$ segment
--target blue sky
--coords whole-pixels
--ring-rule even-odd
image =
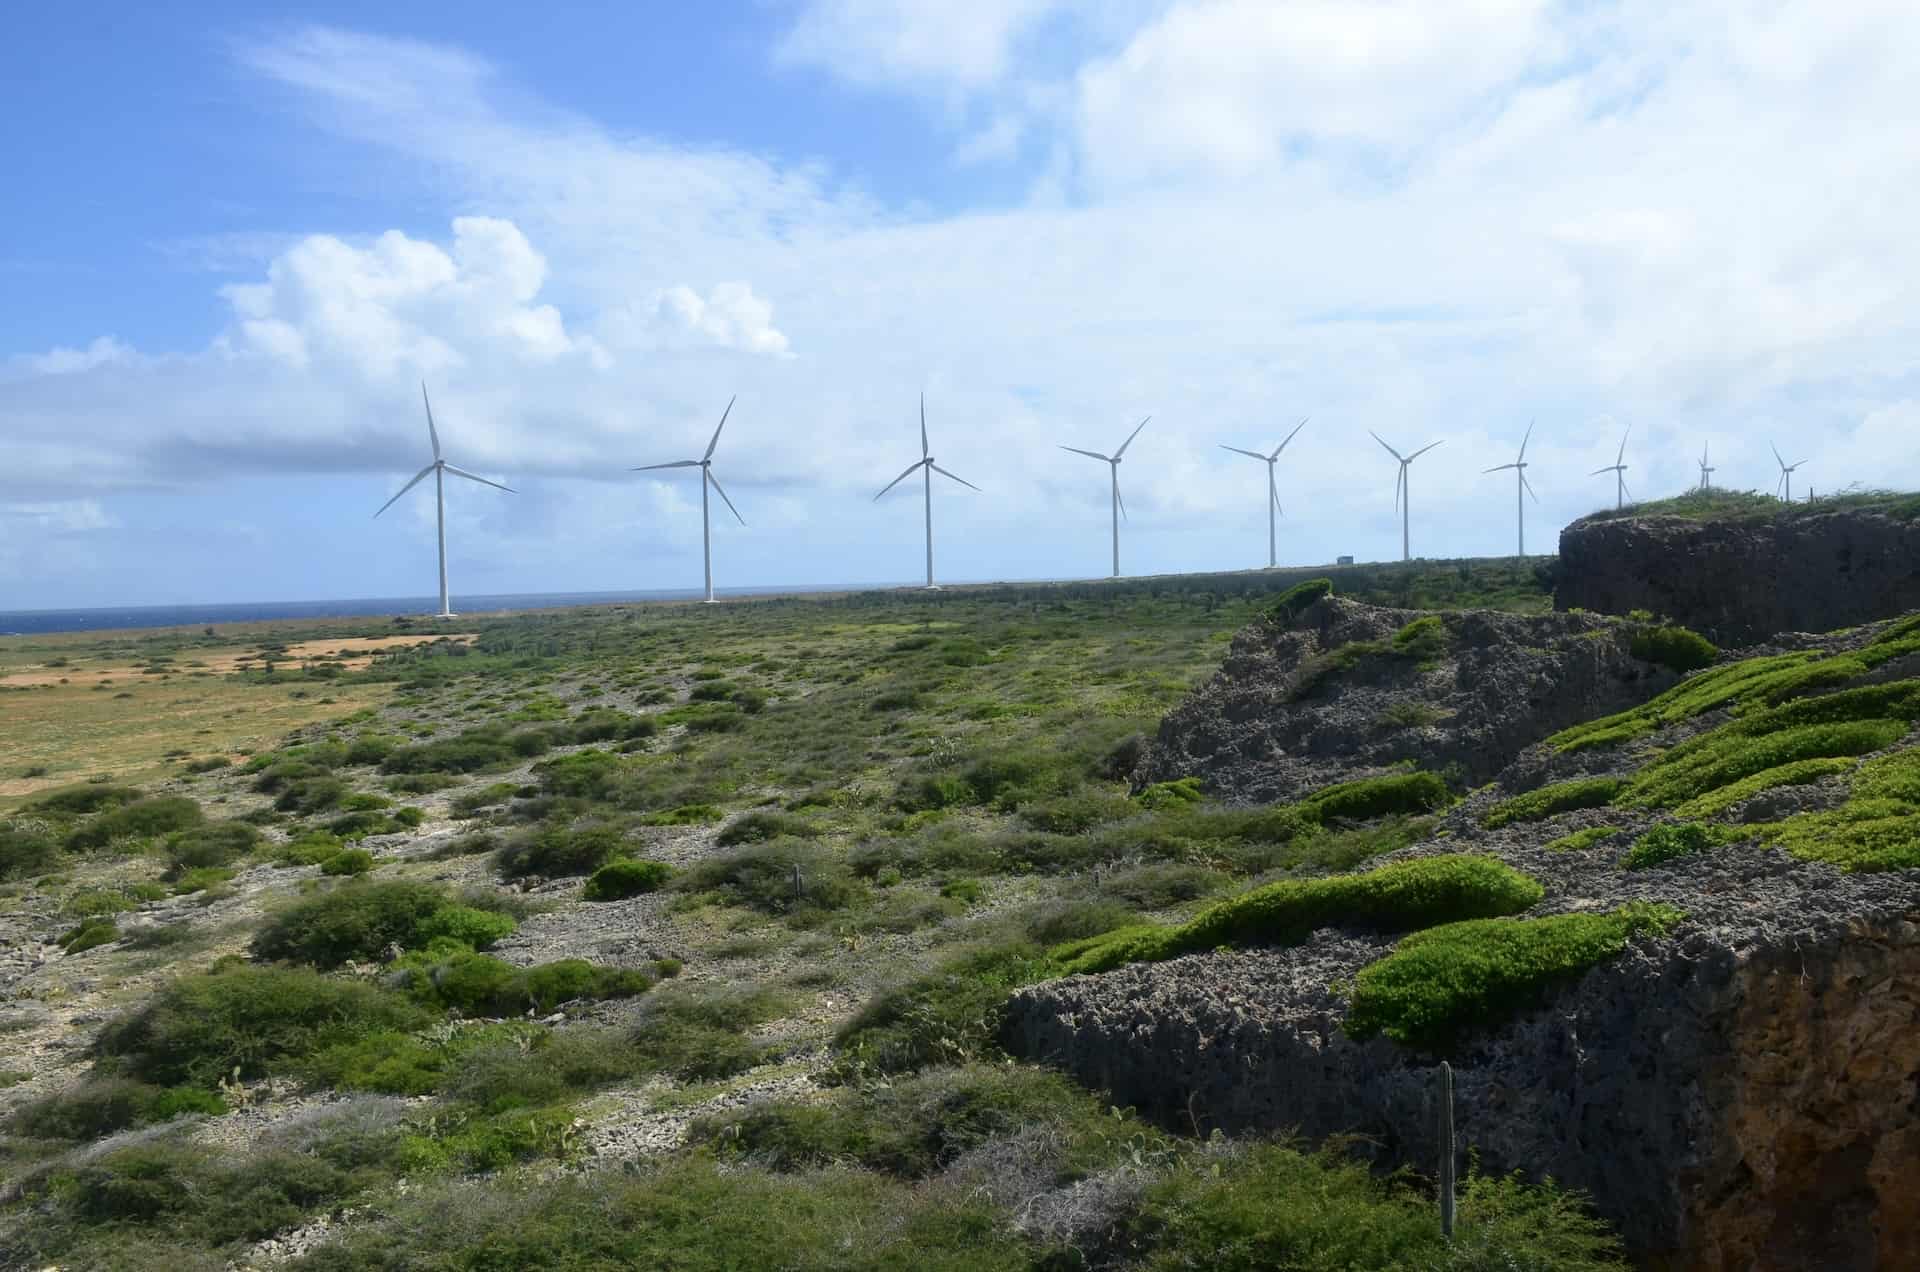
[[[917,454],[916,396],[924,390],[940,463],[985,488],[936,491],[937,566],[950,579],[1095,575],[1107,564],[1106,473],[1057,445],[1106,450],[1152,413],[1123,470],[1129,573],[1263,564],[1262,474],[1218,444],[1266,448],[1311,415],[1281,469],[1283,562],[1394,555],[1393,464],[1366,431],[1407,449],[1445,438],[1412,472],[1415,552],[1467,556],[1512,550],[1512,487],[1487,475],[1535,418],[1529,546],[1602,501],[1623,427],[1634,494],[1672,494],[1711,444],[1721,484],[1773,489],[1770,441],[1808,462],[1795,487],[1920,486],[1915,147],[1920,19],[1908,5],[1482,1],[1435,7],[1404,0],[764,0],[698,6],[573,5],[536,25],[519,6],[36,6],[13,17],[0,58],[0,283],[0,609],[425,593],[433,582],[431,499],[419,490],[376,522],[370,514],[428,458],[417,383],[429,379],[450,459],[519,489],[449,492],[450,568],[456,593],[695,586],[699,577],[698,488],[685,474],[632,475],[631,466],[698,453],[729,396],[740,395],[716,468],[750,526],[715,525],[716,576],[723,585],[911,580],[920,569],[920,510],[910,493],[870,496]]]

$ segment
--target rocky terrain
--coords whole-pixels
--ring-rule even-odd
[[[1451,651],[1423,670],[1362,660],[1342,679],[1296,697],[1302,666],[1338,653],[1343,640],[1379,641],[1414,617],[1323,600],[1289,630],[1263,620],[1240,633],[1222,673],[1170,715],[1145,769],[1158,781],[1184,770],[1241,797],[1279,798],[1401,758],[1458,763],[1494,779],[1435,822],[1422,842],[1369,864],[1466,852],[1489,855],[1540,882],[1545,895],[1515,919],[1614,912],[1634,902],[1672,906],[1685,916],[1667,932],[1634,936],[1618,956],[1552,982],[1518,1012],[1429,1047],[1347,1034],[1354,978],[1395,950],[1396,936],[1334,925],[1293,946],[1202,953],[1052,981],[1015,994],[1004,1041],[1185,1129],[1295,1128],[1311,1138],[1358,1136],[1380,1162],[1433,1171],[1438,1060],[1454,1065],[1457,1122],[1487,1169],[1548,1176],[1588,1191],[1643,1259],[1661,1267],[1867,1270],[1903,1266],[1920,1244],[1920,1206],[1906,1176],[1920,1149],[1920,868],[1920,854],[1848,872],[1846,820],[1854,775],[1920,760],[1912,708],[1891,709],[1880,732],[1848,743],[1814,720],[1877,712],[1911,686],[1916,659],[1900,629],[1875,628],[1826,639],[1791,637],[1731,656],[1697,678],[1768,667],[1752,695],[1687,702],[1685,682],[1613,731],[1546,735],[1676,681],[1672,674],[1634,673],[1619,641],[1576,614],[1548,621],[1450,614]],[[1460,713],[1409,738],[1382,739],[1362,726],[1385,684]],[[1711,845],[1660,861],[1635,858],[1651,831],[1692,824]],[[1877,843],[1911,840],[1916,809],[1905,803],[1875,808]],[[1660,786],[1660,774],[1689,772],[1689,755],[1725,754],[1721,769],[1677,792]],[[1553,700],[1556,682],[1574,701],[1539,725],[1497,725]],[[1769,765],[1749,757],[1786,742],[1834,757]],[[1775,846],[1781,826],[1800,828],[1816,859]],[[1713,745],[1747,718],[1753,739]],[[1559,791],[1590,796],[1527,805]],[[1754,791],[1718,780],[1738,771]]]
[[[1920,607],[1920,525],[1907,514],[1842,506],[1823,512],[1818,504],[1766,516],[1599,515],[1571,523],[1560,535],[1555,607],[1621,615],[1644,609],[1699,631],[1722,644],[1749,644],[1780,632],[1819,631],[1892,617]]]
[[[1574,614],[1527,616],[1484,611],[1433,613],[1369,606],[1331,595],[1314,603],[1292,622],[1256,621],[1237,634],[1219,672],[1164,719],[1137,776],[1142,783],[1200,776],[1213,794],[1242,803],[1287,802],[1321,787],[1411,764],[1476,786],[1493,776],[1527,745],[1563,728],[1637,704],[1675,682],[1676,672],[1631,656],[1629,630],[1598,616]]]

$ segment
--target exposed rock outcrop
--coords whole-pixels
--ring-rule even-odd
[[[1670,516],[1578,520],[1561,531],[1554,603],[1561,610],[1576,608],[1616,615],[1643,608],[1693,629],[1722,644],[1744,645],[1783,631],[1826,631],[1920,609],[1920,524],[1869,512],[1838,510],[1828,513],[1799,511],[1772,520],[1703,520]]]
[[[1136,777],[1145,783],[1196,775],[1224,799],[1281,803],[1328,784],[1378,773],[1406,760],[1476,785],[1495,775],[1527,745],[1576,723],[1636,705],[1676,682],[1674,672],[1630,656],[1628,633],[1610,619],[1580,614],[1519,615],[1470,610],[1433,616],[1418,611],[1381,608],[1330,597],[1313,604],[1291,627],[1260,619],[1239,632],[1219,673],[1166,717]],[[1430,617],[1442,625],[1436,639],[1395,643],[1410,624]]]

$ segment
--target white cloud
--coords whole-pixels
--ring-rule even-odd
[[[135,352],[129,347],[108,335],[94,339],[85,349],[55,348],[43,354],[24,355],[17,361],[29,372],[45,375],[66,375],[90,370],[100,366],[129,358]]]
[[[45,532],[56,534],[71,534],[116,528],[120,523],[105,511],[98,501],[91,499],[0,505],[0,521],[10,521]]]
[[[947,92],[974,90],[993,84],[1008,73],[1014,48],[1021,37],[1048,18],[1073,7],[1077,0],[973,0],[961,5],[939,0],[808,0],[777,50],[777,58],[788,63],[818,66],[851,83],[864,86],[905,86]]]
[[[684,284],[667,290],[659,299],[656,309],[684,329],[720,347],[761,354],[786,355],[790,351],[787,337],[772,325],[773,306],[743,282],[725,282],[715,285],[705,299]]]

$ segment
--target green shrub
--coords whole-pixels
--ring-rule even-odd
[[[666,883],[672,872],[667,864],[655,861],[623,859],[611,862],[597,870],[587,881],[583,889],[583,899],[596,902],[621,900],[656,891]]]
[[[1080,834],[1106,822],[1124,819],[1138,810],[1123,794],[1106,791],[1082,791],[1021,805],[1018,811],[1022,820],[1036,829],[1057,834]]]
[[[443,959],[413,955],[394,973],[393,982],[424,1003],[456,1009],[469,1016],[514,1016],[531,1010],[543,1014],[570,1000],[632,997],[650,990],[655,978],[637,969],[603,967],[576,958],[521,968],[481,953],[455,953]]]
[[[59,847],[43,822],[29,821],[10,821],[0,824],[0,882],[24,878],[48,872],[58,864],[61,855]]]
[[[1840,663],[1836,671],[1828,668],[1840,660],[1823,660],[1817,652],[1798,651],[1716,665],[1695,674],[1639,707],[1571,727],[1546,739],[1557,750],[1572,751],[1630,741],[1660,728],[1739,702],[1778,702],[1784,696],[1837,676],[1840,683],[1865,669],[1859,662]]]
[[[626,851],[630,845],[619,829],[605,825],[575,830],[551,827],[517,837],[498,850],[494,860],[495,869],[503,880],[533,876],[558,877],[589,874]]]
[[[1550,841],[1545,846],[1548,850],[1559,851],[1581,851],[1593,847],[1619,833],[1618,827],[1596,826],[1583,829]]]
[[[66,846],[75,850],[98,849],[118,839],[146,839],[198,825],[204,817],[196,801],[180,796],[164,796],[137,800],[98,814],[70,834]]]
[[[114,921],[106,918],[90,918],[59,936],[58,943],[66,954],[75,955],[100,946],[112,943],[120,939],[120,933]]]
[[[1102,900],[1061,900],[1041,903],[1024,912],[1020,918],[1020,931],[1027,941],[1043,946],[1052,946],[1094,937],[1139,923],[1139,916],[1133,909],[1116,901]]]
[[[379,883],[351,881],[330,891],[300,900],[270,918],[253,939],[250,952],[256,960],[303,962],[328,970],[350,960],[375,960],[392,944],[408,949],[424,943],[422,928],[434,914],[449,904],[444,892],[430,884],[400,881]]]
[[[1827,862],[1849,872],[1920,868],[1920,750],[1910,749],[1865,761],[1850,781],[1850,799],[1837,809],[1799,814],[1758,830],[1763,838],[1801,859]]]
[[[594,707],[581,712],[568,727],[568,741],[574,745],[610,741],[629,741],[655,736],[659,726],[651,717],[635,716],[612,708]]]
[[[224,1102],[212,1092],[190,1087],[166,1088],[125,1078],[90,1076],[67,1089],[19,1107],[6,1123],[11,1133],[42,1139],[90,1141],[134,1126],[163,1121],[183,1113],[202,1113],[216,1116],[227,1111]]]
[[[185,772],[197,775],[221,770],[230,767],[232,761],[225,755],[214,755],[191,761],[185,765]]]
[[[1637,629],[1630,638],[1629,652],[1634,658],[1664,666],[1684,674],[1710,666],[1719,656],[1719,649],[1709,641],[1684,627],[1662,626]]]
[[[1381,931],[1404,931],[1462,919],[1512,914],[1539,902],[1545,890],[1529,877],[1488,857],[1450,855],[1399,862],[1364,873],[1271,884],[1212,905],[1187,923],[1168,927],[1138,926],[1058,947],[1051,954],[1070,973],[1101,972],[1135,961],[1157,961],[1232,944],[1296,944],[1322,926],[1349,926]]]
[[[364,849],[355,848],[344,850],[322,862],[320,867],[322,874],[330,876],[354,876],[364,874],[374,870],[376,863],[372,853]]]
[[[1634,903],[1608,914],[1566,914],[1531,920],[1479,919],[1445,924],[1404,937],[1390,955],[1362,969],[1356,977],[1345,1031],[1357,1039],[1382,1034],[1403,1044],[1434,1048],[1447,1045],[1466,1028],[1497,1023],[1537,999],[1544,988],[1575,976],[1625,950],[1629,937],[1643,933],[1661,935],[1682,918],[1670,907]]]
[[[344,840],[355,841],[371,836],[401,833],[419,826],[424,820],[424,812],[417,807],[403,806],[388,811],[370,810],[350,812],[330,820],[325,829]]]
[[[722,820],[725,814],[718,808],[709,804],[689,804],[662,811],[651,812],[642,815],[637,819],[641,825],[658,826],[668,826],[710,824]]]
[[[1769,789],[1812,783],[1825,777],[1849,773],[1860,761],[1849,756],[1795,761],[1769,768],[1703,794],[1677,806],[1674,810],[1676,816],[1683,818],[1700,818],[1717,816],[1739,803]]]
[[[1465,1272],[1626,1272],[1620,1245],[1590,1213],[1581,1196],[1511,1178],[1492,1178],[1470,1170],[1460,1183],[1455,1233],[1442,1237],[1430,1193],[1368,1170],[1366,1163],[1341,1156],[1332,1148],[1310,1155],[1285,1144],[1256,1144],[1224,1158],[1198,1154],[1149,1181],[1122,1232],[1123,1248],[1144,1252],[1130,1267],[1140,1272],[1265,1272],[1280,1268],[1361,1270],[1443,1269]]]
[[[1437,615],[1430,615],[1412,621],[1396,632],[1391,641],[1392,648],[1399,656],[1427,662],[1446,654],[1450,640],[1443,619]]]
[[[426,1023],[421,1009],[403,998],[362,983],[329,977],[307,968],[241,966],[176,979],[132,1013],[107,1024],[94,1042],[93,1053],[102,1072],[120,1072],[163,1087],[182,1084],[208,1088],[234,1074],[249,1080],[290,1070],[293,1063],[324,1047],[379,1029],[411,1029]]]
[[[535,766],[533,772],[545,795],[583,798],[604,802],[613,798],[628,762],[611,753],[594,747],[543,762]]]
[[[662,990],[643,1006],[642,1015],[630,1038],[645,1071],[665,1073],[686,1081],[714,1081],[730,1077],[765,1062],[774,1050],[767,1044],[747,1039],[745,1031],[785,1013],[789,1004],[777,994],[763,988],[710,992],[684,989]]]
[[[1267,607],[1266,614],[1271,621],[1283,627],[1290,627],[1307,608],[1324,597],[1333,594],[1333,584],[1330,579],[1318,578],[1297,584],[1283,592]]]
[[[678,873],[672,885],[685,893],[715,892],[728,903],[746,906],[767,913],[788,915],[801,922],[864,903],[870,892],[864,881],[855,878],[845,859],[805,840],[780,839],[742,847],[727,855],[702,859]]]
[[[1539,821],[1566,811],[1590,809],[1608,805],[1627,785],[1626,779],[1611,777],[1590,777],[1566,781],[1543,787],[1503,801],[1488,812],[1481,821],[1484,827],[1494,829],[1511,823]]]
[[[167,852],[171,870],[177,874],[191,869],[226,866],[253,851],[262,838],[258,829],[242,821],[221,821],[206,824],[176,833],[168,838]]]
[[[1724,841],[1724,837],[1708,825],[1692,822],[1658,824],[1638,837],[1622,861],[1623,868],[1638,869],[1658,865],[1682,856],[1704,851]]]
[[[1013,989],[1058,975],[1060,969],[1040,946],[1023,940],[963,952],[929,973],[877,994],[835,1036],[839,1070],[846,1075],[901,1073],[934,1064],[963,1063],[996,1055],[1001,1008]]]
[[[275,859],[285,864],[297,866],[318,865],[343,850],[344,842],[341,838],[326,831],[307,830],[274,850]]]
[[[761,842],[782,837],[814,838],[820,835],[821,828],[810,819],[778,811],[757,811],[745,814],[727,825],[716,835],[715,841],[718,846],[728,847]]]
[[[22,811],[63,820],[92,814],[133,803],[143,798],[143,792],[135,788],[90,783],[53,791],[25,805]]]
[[[485,910],[458,904],[448,904],[434,910],[417,924],[411,944],[423,947],[442,940],[454,942],[473,950],[485,950],[515,931],[518,925],[512,915],[493,910]]]
[[[1153,811],[1163,811],[1198,805],[1204,797],[1201,788],[1201,780],[1197,777],[1184,777],[1178,779],[1150,784],[1133,797],[1143,808]]]
[[[1855,756],[1889,747],[1907,732],[1908,722],[1895,719],[1808,724],[1758,736],[1720,729],[1675,748],[1643,768],[1617,800],[1627,806],[1672,807],[1756,774],[1801,760]]]
[[[318,774],[289,781],[281,788],[273,806],[278,811],[306,815],[326,811],[342,804],[350,794],[351,789],[345,781],[323,769]]]
[[[1299,808],[1321,822],[1331,819],[1358,821],[1393,815],[1410,815],[1443,809],[1453,800],[1443,780],[1435,774],[1422,771],[1354,780],[1325,788],[1300,801]]]

